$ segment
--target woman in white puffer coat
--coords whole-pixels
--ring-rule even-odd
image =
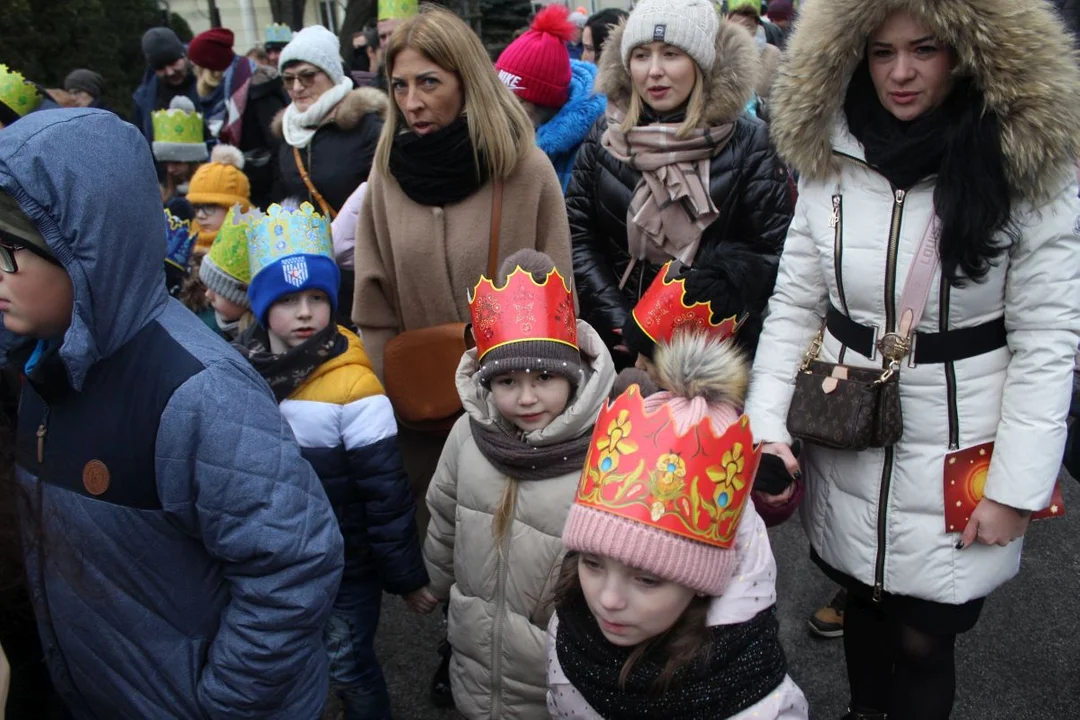
[[[902,361],[899,384],[904,423],[902,439],[892,447],[853,452],[809,446],[800,460],[808,489],[801,513],[816,563],[849,592],[844,635],[854,718],[948,718],[955,693],[954,636],[975,626],[986,595],[1016,574],[1030,513],[1048,506],[1059,469],[1080,319],[1080,244],[1074,159],[1080,143],[1080,75],[1064,29],[1040,0],[832,0],[806,6],[774,88],[772,134],[779,151],[801,174],[800,195],[754,366],[746,412],[754,418],[755,436],[796,471],[786,424],[797,368],[827,318],[819,361],[882,369],[875,340],[896,330],[904,279],[933,212],[941,219],[940,270],[935,272],[911,353]],[[991,443],[982,499],[964,522],[946,523],[944,471],[952,453]]]

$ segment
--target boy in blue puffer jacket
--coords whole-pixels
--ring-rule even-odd
[[[345,541],[345,571],[326,632],[332,692],[342,698],[348,720],[390,718],[386,686],[374,652],[374,638],[379,619],[382,590],[410,597],[429,583],[415,528],[415,505],[397,446],[395,416],[358,337],[334,322],[340,277],[333,255],[329,223],[306,202],[298,208],[274,205],[248,229],[248,250],[251,274],[248,296],[257,324],[249,327],[236,342],[241,351],[268,382],[306,457],[318,474],[338,518]]]
[[[576,30],[568,18],[568,7],[561,5],[550,5],[538,13],[530,28],[503,51],[496,63],[499,77],[520,100],[536,129],[537,146],[547,154],[555,169],[565,193],[569,183],[577,151],[597,119],[603,114],[606,107],[606,97],[592,91],[598,69],[594,64],[570,59],[565,42]]]

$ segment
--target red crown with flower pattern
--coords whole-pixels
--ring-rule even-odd
[[[479,360],[492,350],[511,343],[538,340],[562,343],[577,350],[577,327],[572,293],[558,270],[553,268],[546,276],[543,283],[537,283],[531,274],[518,266],[508,277],[504,287],[497,289],[491,280],[482,276],[470,296],[469,303],[473,329]]]
[[[712,308],[710,302],[699,302],[689,305],[686,301],[685,279],[681,277],[669,279],[668,275],[674,261],[669,261],[661,269],[657,276],[632,310],[632,315],[637,325],[654,343],[669,342],[678,331],[685,329],[699,329],[720,340],[733,336],[742,322],[734,316],[717,323],[712,322]]]
[[[762,449],[754,446],[749,419],[745,414],[718,436],[711,420],[706,418],[683,433],[678,432],[670,410],[666,405],[651,414],[645,410],[640,390],[636,384],[613,401],[607,401],[597,420],[575,503],[726,550],[733,547],[740,520],[758,468]]]

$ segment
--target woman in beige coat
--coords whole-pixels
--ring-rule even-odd
[[[550,600],[563,557],[562,530],[574,497],[596,418],[615,378],[614,364],[600,336],[585,322],[577,321],[575,347],[557,339],[496,336],[489,351],[483,340],[463,357],[457,372],[458,390],[467,412],[454,426],[426,496],[432,517],[423,551],[431,582],[430,610],[436,598],[449,601],[448,638],[453,651],[449,670],[455,707],[469,719],[547,719],[545,630],[552,611]],[[560,311],[534,296],[529,301],[537,318],[559,315]],[[534,277],[554,284],[562,279],[523,261]],[[506,292],[517,299],[532,283],[519,277]],[[564,315],[559,327],[575,327],[572,310]],[[569,286],[559,308],[572,307]],[[501,313],[517,313],[510,303],[503,303]],[[479,316],[474,324],[483,334],[484,319]]]
[[[401,24],[387,44],[385,65],[392,96],[358,223],[355,253],[356,282],[353,315],[377,375],[384,380],[384,347],[401,332],[468,321],[467,293],[486,269],[495,184],[503,183],[498,258],[504,258],[522,248],[547,252],[565,278],[572,277],[568,223],[560,184],[546,155],[535,146],[534,131],[519,103],[499,80],[478,37],[463,21],[447,11],[431,7]],[[414,493],[422,497],[446,436],[404,430],[399,435]],[[455,369],[451,366],[423,368],[425,377],[445,373],[448,383]]]

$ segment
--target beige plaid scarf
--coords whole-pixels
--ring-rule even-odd
[[[734,122],[696,129],[685,139],[676,138],[679,123],[658,123],[634,127],[627,133],[620,129],[626,114],[609,102],[607,112],[608,127],[602,138],[602,146],[614,157],[643,174],[635,190],[627,212],[628,245],[632,259],[619,285],[624,286],[635,264],[644,259],[660,264],[672,258],[691,265],[698,249],[703,231],[719,216],[709,192],[710,162],[726,145],[734,131]]]

